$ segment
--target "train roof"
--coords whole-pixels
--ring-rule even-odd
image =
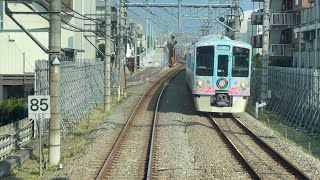
[[[252,49],[252,46],[249,44],[245,42],[240,41],[232,40],[230,38],[222,36],[223,35],[213,34],[211,35],[209,35],[201,37],[199,39],[194,45],[195,47],[208,46],[212,46],[217,44],[222,45],[232,45],[246,48],[251,49]]]

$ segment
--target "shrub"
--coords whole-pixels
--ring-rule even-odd
[[[269,65],[272,66],[288,67],[292,67],[292,57],[284,57],[286,56],[281,57],[273,56],[275,57],[270,57]]]
[[[12,97],[0,104],[0,126],[3,126],[7,124],[12,123],[25,118],[27,117],[27,99],[25,98],[16,98]]]

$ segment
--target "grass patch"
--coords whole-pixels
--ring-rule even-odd
[[[276,116],[267,111],[263,111],[265,112],[259,113],[259,117],[258,120],[263,124],[267,126],[273,130],[280,138],[284,139],[288,142],[297,146],[301,147],[302,150],[318,159],[320,159],[320,137],[318,136],[310,135],[310,134],[299,129],[297,129],[290,124]],[[254,106],[250,104],[247,109],[247,111],[251,116],[255,116],[255,106]]]
[[[84,118],[80,120],[78,124],[76,124],[73,131],[70,130],[66,133],[64,138],[61,138],[61,163],[68,160],[68,159],[73,157],[84,150],[85,146],[89,144],[94,142],[93,139],[88,136],[92,130],[104,122],[106,118],[109,114],[103,112],[103,104],[100,104],[99,106],[92,109],[88,114],[84,116]],[[0,177],[7,180],[16,179],[25,179],[29,180],[38,179],[43,179],[40,177],[39,164],[39,151],[36,151],[32,157],[24,162],[18,167],[13,170],[11,176]],[[120,101],[117,101],[117,96],[112,96],[111,111],[120,104],[124,101],[123,97]],[[46,170],[43,167],[43,174],[47,172],[51,172],[57,170],[59,167],[59,165],[52,166],[47,166]],[[45,160],[48,160],[48,148],[44,148],[43,152]],[[47,144],[49,142],[44,142]]]

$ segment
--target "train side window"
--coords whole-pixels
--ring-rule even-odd
[[[201,47],[197,47],[196,62],[196,76],[213,76],[214,62],[214,47],[212,46],[205,46]]]
[[[218,64],[217,75],[220,77],[227,77],[228,75],[228,55],[218,55]]]
[[[249,60],[250,50],[245,48],[237,47],[233,47],[233,51],[232,66],[232,76],[235,77],[248,77],[249,75],[249,67],[250,69]]]

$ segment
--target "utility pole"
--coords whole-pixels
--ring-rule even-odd
[[[318,54],[318,22],[320,20],[316,18],[319,18],[319,9],[318,11],[319,2],[318,4],[319,0],[315,0],[314,2],[315,14],[315,40],[314,38],[315,44],[315,49],[314,47],[315,51],[314,56],[315,60],[314,65],[315,67],[313,68],[317,68]]]
[[[270,7],[270,0],[264,0],[263,9],[263,37],[262,56],[262,77],[261,82],[262,80],[261,91],[261,103],[263,103],[267,101],[268,82],[267,83],[268,75],[268,68],[269,50],[269,25]]]
[[[178,28],[181,28],[181,20],[182,22],[181,15],[181,4],[182,0],[178,0]]]
[[[225,9],[225,13],[224,17],[226,22],[228,22],[230,16],[228,15],[230,15],[230,11],[232,11],[228,8]],[[226,27],[224,27],[223,34],[225,36],[229,36],[231,35],[227,34],[226,29]],[[229,0],[226,0],[225,3],[229,4]]]
[[[239,40],[240,24],[240,11],[239,13],[240,4],[239,0],[234,0],[235,7],[234,12],[234,20],[235,26],[234,26],[236,31],[234,33],[234,40]]]
[[[126,96],[125,91],[125,66],[125,43],[124,45],[125,39],[125,32],[124,34],[125,28],[125,0],[120,0],[120,23],[119,21],[120,28],[119,34],[120,32],[120,95]]]
[[[60,72],[60,62],[61,40],[61,18],[60,13],[52,13],[50,16],[50,20],[49,43],[49,63],[50,61],[49,73],[50,83],[49,81],[50,91],[50,98],[51,116],[49,124],[49,163],[53,165],[58,164],[60,160],[60,122],[61,120],[59,95],[60,96],[59,90]],[[61,0],[50,0],[50,12],[61,12]]]
[[[136,69],[137,65],[136,67],[137,63],[137,40],[138,42],[137,33],[137,23],[138,23],[137,21],[133,28],[134,30],[134,35],[135,39],[134,46],[134,68],[133,66],[134,70],[134,73],[136,73],[137,67]],[[138,17],[137,18],[138,20]]]
[[[110,72],[111,52],[111,46],[110,48],[111,42],[111,0],[105,0],[105,59],[104,63],[105,67],[105,82],[104,101],[104,112],[109,112],[111,107],[110,102],[111,104],[111,83]]]

